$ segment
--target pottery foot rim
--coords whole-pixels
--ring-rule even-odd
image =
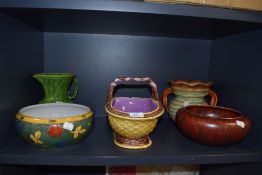
[[[152,144],[152,142],[150,138],[149,139],[148,137],[149,141],[147,144],[139,145],[131,145],[123,143],[119,143],[114,137],[114,143],[118,146],[122,148],[133,149],[142,149],[150,147]]]
[[[118,146],[123,148],[132,149],[141,149],[146,148],[152,145],[152,143],[151,139],[147,136],[141,137],[143,138],[133,139],[129,139],[122,136],[118,134],[114,133],[114,143]]]

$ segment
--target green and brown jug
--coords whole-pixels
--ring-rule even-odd
[[[44,96],[42,100],[38,103],[55,103],[57,102],[70,103],[76,98],[78,91],[78,85],[77,81],[76,76],[70,73],[37,73],[39,74],[34,74],[33,77],[40,82],[44,91]],[[74,88],[74,90],[72,94],[70,92],[70,87],[73,82]]]
[[[211,82],[204,82],[197,80],[175,80],[177,81],[169,80],[171,87],[165,89],[162,96],[163,98],[163,105],[165,108],[167,112],[169,112],[170,117],[175,121],[176,114],[177,110],[184,106],[191,105],[198,105],[209,104],[204,100],[205,96],[210,95],[211,97],[210,105],[214,107],[217,103],[217,96],[215,92],[211,90],[210,89],[210,88],[212,84]],[[171,94],[175,95],[171,99],[168,106],[167,102],[167,96]]]

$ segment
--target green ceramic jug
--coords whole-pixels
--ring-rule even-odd
[[[76,77],[73,74],[69,73],[37,73],[39,74],[34,74],[33,77],[40,82],[43,88],[44,92],[44,96],[42,100],[38,103],[54,103],[59,102],[70,103],[76,98],[78,91],[78,85]],[[71,95],[69,90],[72,83],[72,81],[74,86],[74,90],[72,94]]]

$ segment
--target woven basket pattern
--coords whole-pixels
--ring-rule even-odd
[[[133,118],[121,118],[109,114],[108,117],[108,118],[110,125],[115,133],[117,133],[122,136],[128,138],[133,139],[137,139],[148,135],[153,131],[156,126],[158,119],[159,118],[147,118],[142,120],[138,120]]]

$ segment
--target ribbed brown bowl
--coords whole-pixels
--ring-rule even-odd
[[[176,115],[176,125],[185,136],[189,138],[198,143],[213,146],[221,146],[230,145],[240,141],[248,134],[251,128],[251,121],[249,118],[237,111],[232,109],[222,107],[202,105],[191,105],[179,109]]]

